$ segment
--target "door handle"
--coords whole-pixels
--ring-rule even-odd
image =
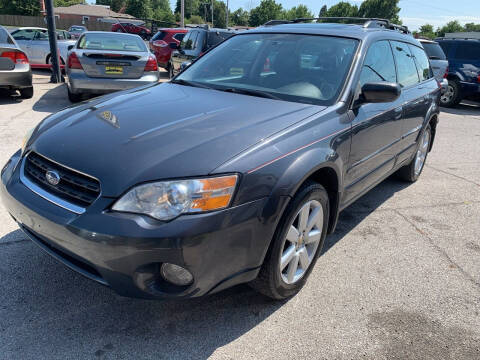
[[[403,106],[400,106],[394,109],[395,117],[396,120],[401,119],[403,112]]]

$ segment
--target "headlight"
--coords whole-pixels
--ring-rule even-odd
[[[21,147],[21,153],[23,154],[27,145],[27,144],[31,137],[33,133],[35,128],[32,128],[26,133],[23,139]]]
[[[145,214],[159,220],[169,220],[178,216],[183,213],[195,213],[222,209],[228,207],[231,201],[237,182],[237,175],[231,175],[213,178],[193,179],[150,183],[138,186],[129,191],[123,196],[113,205],[112,210],[117,211]]]

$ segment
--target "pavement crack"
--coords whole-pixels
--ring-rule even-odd
[[[447,252],[435,243],[433,239],[425,232],[422,230],[413,222],[406,216],[401,213],[397,210],[393,208],[393,211],[403,218],[406,221],[419,233],[425,237],[428,241],[443,258],[449,262],[451,266],[455,267],[468,281],[472,283],[480,290],[480,282],[479,282],[467,272],[447,254]]]
[[[433,167],[430,165],[424,165],[427,166],[427,167],[442,173],[453,176],[460,179],[468,182],[475,185],[480,187],[480,184],[466,178],[452,173],[446,171],[441,169],[435,168],[437,167]]]

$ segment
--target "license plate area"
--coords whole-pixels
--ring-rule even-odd
[[[97,65],[105,66],[105,74],[112,75],[123,75],[125,71],[124,72],[126,66],[130,66],[130,63],[122,62],[123,63],[117,62],[97,61]]]

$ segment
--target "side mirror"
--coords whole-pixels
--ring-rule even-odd
[[[179,47],[177,43],[173,42],[171,42],[170,44],[169,42],[169,47],[174,50],[179,49]]]
[[[392,102],[398,99],[401,93],[401,87],[398,83],[384,82],[377,82],[373,83],[367,83],[362,86],[360,98],[360,103],[381,103]]]
[[[182,71],[187,68],[187,67],[191,65],[192,62],[186,61],[188,62],[185,62],[181,63],[180,67],[180,71]]]
[[[68,51],[72,50],[74,47],[74,45],[69,45],[67,48]]]

